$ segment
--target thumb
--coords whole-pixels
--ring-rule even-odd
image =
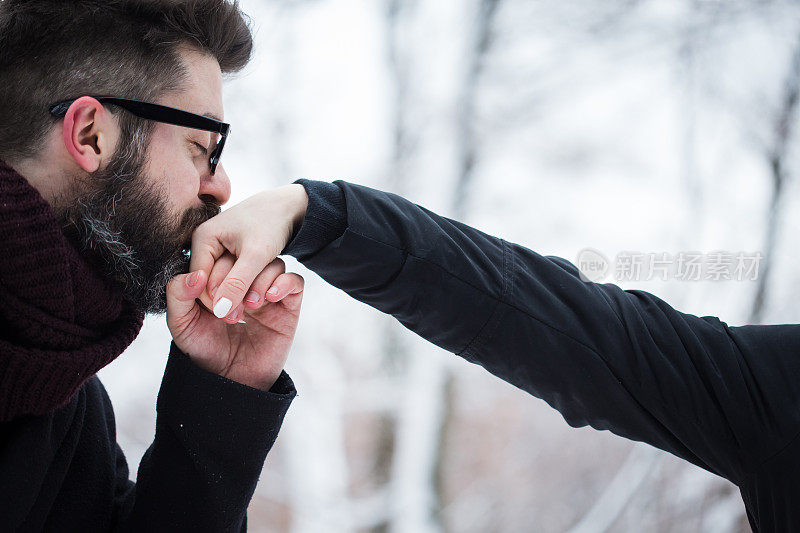
[[[166,290],[167,302],[167,324],[170,329],[183,327],[193,319],[200,309],[195,299],[199,298],[206,284],[207,276],[204,271],[199,270],[194,272],[175,276],[168,282]]]

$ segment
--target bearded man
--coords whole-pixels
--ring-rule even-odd
[[[231,184],[219,159],[230,127],[222,121],[222,74],[239,71],[250,60],[253,36],[237,4],[222,0],[4,0],[0,5],[0,331],[0,531],[158,531],[240,531],[246,528],[246,508],[296,389],[283,369],[297,324],[304,281],[276,259],[261,270],[260,279],[281,290],[250,304],[246,322],[241,315],[219,319],[197,302],[209,278],[204,272],[188,273],[190,239],[195,228],[217,214],[230,197]],[[145,313],[165,313],[173,339],[158,399],[155,437],[140,464],[136,483],[131,482],[125,457],[116,442],[112,403],[95,373],[116,358],[137,336]],[[302,222],[302,217],[286,224],[289,232]]]

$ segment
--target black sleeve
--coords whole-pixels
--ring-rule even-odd
[[[677,311],[651,293],[582,281],[575,266],[561,258],[543,255],[436,214],[398,196],[342,181],[335,182],[344,195],[344,231],[330,242],[319,242],[315,252],[300,259],[304,265],[349,295],[397,318],[403,325],[437,345],[483,367],[495,375],[548,402],[572,425],[607,429],[626,438],[646,442],[737,483],[763,458],[782,448],[800,428],[800,325],[730,327],[716,317],[698,317]],[[342,223],[330,219],[331,228]]]
[[[344,195],[340,188],[334,184],[316,180],[300,179],[293,182],[302,185],[305,189],[309,200],[305,216],[301,225],[280,255],[291,255],[302,261],[342,234],[346,226],[346,209]]]
[[[246,530],[246,512],[267,455],[275,441],[286,412],[296,392],[290,377],[284,371],[270,390],[266,392],[240,384],[200,368],[178,349],[173,341],[158,397],[155,439],[141,460],[136,484],[128,480],[128,468],[121,450],[117,447],[117,476],[115,506],[116,531],[194,531],[237,532]]]

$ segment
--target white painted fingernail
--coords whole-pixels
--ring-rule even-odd
[[[223,318],[227,315],[230,310],[232,306],[232,302],[227,298],[221,298],[217,303],[214,308],[214,313],[217,318]]]
[[[238,319],[238,323],[242,324],[246,324],[246,322],[245,321],[240,319],[239,321]]]

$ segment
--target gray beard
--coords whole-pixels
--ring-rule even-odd
[[[204,207],[188,209],[180,219],[170,214],[163,185],[156,187],[151,186],[143,173],[144,163],[143,151],[136,142],[120,143],[126,147],[103,169],[95,172],[83,179],[76,179],[68,204],[56,208],[56,213],[65,235],[76,243],[81,251],[96,265],[105,276],[119,283],[125,298],[141,311],[153,314],[163,314],[166,310],[166,285],[175,276],[189,271],[191,234],[199,225],[220,212],[220,207],[212,197],[204,198]]]

